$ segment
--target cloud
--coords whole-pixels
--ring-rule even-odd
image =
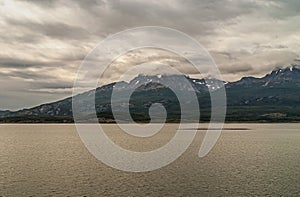
[[[30,30],[42,35],[45,36],[52,38],[61,40],[68,39],[74,39],[76,40],[81,39],[85,39],[89,37],[89,32],[80,27],[77,27],[73,25],[70,25],[59,22],[53,23],[40,23],[29,21],[23,21],[17,20],[9,19],[5,21],[10,25],[11,25],[20,29]]]
[[[243,76],[253,75],[262,76],[276,67],[297,62],[299,65],[300,54],[300,2],[296,0],[283,1],[279,0],[262,1],[258,0],[241,0],[237,1],[227,0],[181,0],[149,1],[125,0],[107,1],[93,0],[89,1],[73,0],[51,0],[45,1],[31,0],[0,1],[0,82],[1,94],[0,109],[13,109],[30,106],[47,101],[56,100],[70,95],[73,82],[81,62],[88,53],[92,49],[102,40],[110,35],[129,28],[152,25],[170,27],[186,33],[196,39],[209,51],[219,67],[225,80],[237,80]],[[152,62],[172,65],[184,73],[194,76],[198,76],[196,71],[184,59],[168,53],[159,51],[135,51],[135,53],[127,54],[113,64],[107,71],[102,83],[112,82],[131,66]]]

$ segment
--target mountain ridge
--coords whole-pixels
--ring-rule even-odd
[[[217,91],[223,84],[226,88],[228,104],[227,121],[244,121],[281,122],[300,121],[300,111],[300,71],[299,66],[294,65],[291,67],[275,69],[263,77],[259,78],[248,76],[241,79],[235,82],[227,82],[214,79],[197,79],[184,76],[192,85],[193,89],[197,94],[200,106],[200,110],[204,111],[203,120],[199,121],[208,121],[210,114],[210,105],[209,90]],[[132,115],[136,121],[145,122],[149,121],[148,110],[151,103],[160,102],[169,110],[169,122],[178,122],[180,110],[176,106],[178,104],[171,91],[165,86],[160,83],[164,82],[175,83],[176,88],[180,90],[188,90],[184,83],[181,84],[180,75],[159,75],[153,76],[139,75],[128,82],[115,82],[96,88],[96,109],[98,117],[101,122],[113,122],[114,118],[111,111],[110,98],[113,88],[117,87],[121,90],[135,89],[134,93],[136,98],[133,97],[133,102],[131,112],[135,115]],[[15,111],[0,111],[0,122],[72,122],[72,97],[68,97],[51,103],[44,104],[27,109],[23,109]],[[148,99],[148,96],[152,98],[146,103],[141,101]],[[89,91],[81,94],[89,94]],[[155,97],[153,94],[161,94]]]

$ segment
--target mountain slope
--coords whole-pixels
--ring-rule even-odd
[[[210,96],[208,90],[217,91],[220,86],[224,84],[226,89],[228,106],[226,121],[252,121],[275,122],[281,122],[300,121],[300,69],[295,66],[287,68],[275,70],[261,78],[245,77],[236,82],[228,83],[214,79],[195,79],[184,76],[177,75],[165,76],[167,75],[150,76],[140,75],[133,79],[129,83],[123,82],[113,83],[97,88],[95,96],[96,109],[98,117],[101,122],[113,122],[114,118],[112,114],[110,101],[113,88],[117,89],[117,91],[127,91],[135,89],[130,100],[130,110],[132,118],[136,121],[149,122],[149,108],[152,103],[161,103],[167,110],[167,122],[178,122],[180,119],[180,106],[178,100],[173,92],[168,88],[161,84],[172,83],[180,91],[195,91],[198,97],[201,114],[201,121],[209,121],[210,115]],[[0,111],[0,122],[72,122],[72,98],[68,98],[55,102],[41,105],[33,108],[20,110],[15,112],[4,111]],[[182,81],[182,76],[191,83],[193,89],[188,88]],[[120,99],[117,105],[121,110],[124,105],[124,100]],[[91,91],[83,93],[83,95],[89,95]],[[87,111],[90,106],[85,105]]]
[[[227,120],[233,120],[238,119],[242,121],[248,121],[246,120],[274,122],[279,121],[300,121],[300,69],[294,66],[289,68],[272,70],[272,72],[261,78],[245,77],[236,82],[227,84],[226,89],[228,101],[228,111]]]

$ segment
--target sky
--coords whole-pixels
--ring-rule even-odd
[[[53,101],[70,96],[78,68],[85,57],[99,42],[111,35],[127,29],[142,26],[160,26],[172,28],[183,32],[195,39],[208,50],[219,68],[224,80],[229,81],[235,81],[244,76],[253,76],[260,77],[278,67],[284,67],[294,63],[300,63],[300,0],[270,0],[266,1],[256,0],[165,0],[149,1],[121,0],[110,1],[52,0],[0,0],[0,110],[10,109],[14,110],[31,107],[39,104]],[[118,79],[125,67],[155,61],[155,63],[167,63],[171,60],[179,65],[185,62],[182,58],[177,58],[166,52],[151,50],[140,50],[135,52],[130,52],[116,61],[108,72],[103,76],[102,83],[108,83]],[[190,69],[186,69],[185,74],[196,77],[195,72]]]

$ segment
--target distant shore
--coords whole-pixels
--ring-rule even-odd
[[[34,121],[31,120],[7,121],[0,120],[0,124],[98,124],[98,123],[102,124],[117,124],[114,120],[100,121],[96,123],[89,121],[76,122],[76,123],[72,120],[73,121],[59,121],[55,120],[41,121],[36,120]],[[300,121],[268,121],[262,120],[260,121],[226,121],[223,123],[228,124],[282,124],[286,123],[287,124],[296,123],[300,123]],[[167,124],[173,124],[186,123],[186,124],[193,123],[197,123],[195,122],[188,122],[172,121],[168,121],[164,123]],[[147,124],[150,122],[148,121],[137,121],[135,123],[143,124]],[[210,121],[201,121],[198,123],[210,123]],[[120,124],[131,124],[131,122],[123,122]],[[152,122],[155,123],[162,123],[160,122]]]

